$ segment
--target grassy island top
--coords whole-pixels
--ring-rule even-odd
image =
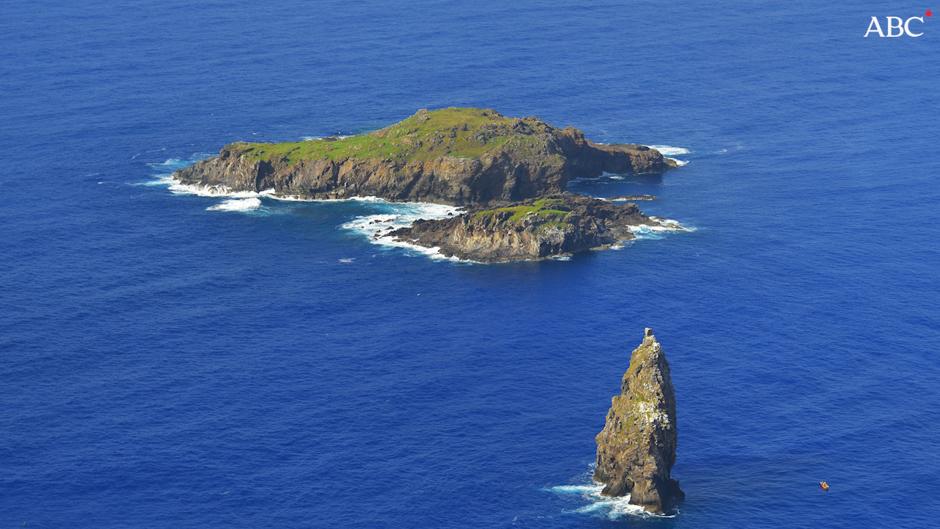
[[[230,146],[232,150],[256,159],[271,160],[278,159],[293,163],[305,160],[341,160],[351,158],[411,161],[432,159],[447,156],[463,158],[474,158],[509,144],[522,149],[536,147],[538,140],[532,133],[547,126],[533,118],[510,118],[488,109],[466,108],[447,108],[433,111],[422,110],[402,121],[373,132],[341,138],[326,138],[296,142],[274,143],[235,143]]]
[[[561,199],[544,198],[536,200],[530,204],[517,205],[483,210],[475,212],[473,216],[478,219],[487,216],[493,216],[502,213],[510,213],[509,222],[514,223],[518,223],[533,214],[537,220],[552,222],[560,222],[571,212],[566,209],[560,209],[567,207]]]

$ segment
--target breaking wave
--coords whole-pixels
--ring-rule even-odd
[[[447,257],[440,253],[439,248],[429,248],[396,239],[389,234],[397,229],[411,226],[414,221],[421,219],[433,220],[459,214],[461,210],[452,206],[423,203],[407,202],[405,203],[386,203],[389,209],[387,213],[359,216],[341,225],[341,228],[357,233],[367,238],[371,243],[387,247],[404,248],[430,257],[434,259],[460,260],[456,258]]]
[[[205,155],[198,154],[188,159],[176,158],[170,158],[162,162],[147,163],[152,168],[158,170],[165,170],[174,171],[185,167],[207,156]]]
[[[265,195],[266,192],[259,193],[252,191],[234,191],[226,186],[220,185],[207,186],[199,185],[183,184],[176,180],[171,179],[168,188],[173,194],[185,194],[206,197],[252,198],[257,198]]]
[[[186,159],[182,158],[170,158],[160,162],[147,163],[147,166],[151,168],[154,174],[152,179],[143,182],[133,183],[130,185],[153,186],[163,186],[170,187],[175,183],[171,175],[176,171],[208,157],[212,155],[207,153],[196,153],[191,157]]]
[[[650,218],[659,224],[644,224],[628,227],[636,240],[641,240],[645,239],[652,240],[658,240],[663,238],[666,234],[674,232],[693,232],[697,230],[694,227],[682,225],[677,220],[659,218],[651,215]]]
[[[409,202],[400,203],[390,202],[378,197],[370,196],[330,199],[314,199],[290,195],[281,195],[270,189],[259,191],[236,191],[224,185],[205,185],[185,184],[173,178],[173,172],[205,157],[200,155],[191,159],[172,158],[160,163],[148,164],[156,173],[153,179],[141,185],[166,187],[172,194],[228,199],[206,208],[207,211],[248,212],[263,209],[262,199],[292,202],[362,202],[379,204],[388,209],[388,213],[360,216],[342,225],[342,228],[362,234],[372,243],[384,246],[406,248],[436,258],[445,258],[438,250],[419,246],[388,237],[388,233],[396,229],[410,226],[413,221],[420,219],[437,219],[460,213],[460,209],[452,206],[425,203]]]
[[[648,147],[652,148],[657,150],[665,156],[672,156],[688,154],[691,152],[689,149],[682,147],[678,147],[666,145],[649,145]]]
[[[686,148],[666,145],[649,145],[648,147],[658,150],[663,156],[675,162],[680,167],[688,164],[688,161],[675,158],[675,156],[690,154],[690,150]]]
[[[253,211],[261,208],[261,199],[254,197],[248,198],[239,198],[229,199],[205,209],[208,211],[244,212],[249,211]]]
[[[211,155],[207,154],[197,154],[188,159],[171,158],[164,161],[146,164],[155,172],[151,180],[131,185],[155,186],[166,187],[172,194],[183,195],[191,195],[214,198],[225,198],[229,199],[205,208],[208,211],[239,212],[250,212],[263,210],[260,197],[272,195],[273,191],[265,191],[258,193],[251,191],[234,191],[223,185],[217,185],[209,186],[185,184],[173,178],[173,173]]]
[[[672,518],[676,515],[658,515],[650,513],[638,506],[629,503],[630,496],[614,497],[602,496],[603,484],[593,483],[588,485],[563,485],[551,487],[547,490],[559,496],[572,497],[577,497],[587,502],[587,505],[566,512],[570,513],[616,520],[629,516],[651,518]]]

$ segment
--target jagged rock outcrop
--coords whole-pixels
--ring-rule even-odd
[[[594,479],[605,484],[602,494],[612,496],[630,495],[630,503],[640,506],[651,513],[665,513],[673,509],[684,497],[677,481],[670,478],[670,472],[676,458],[677,435],[675,397],[668,364],[661,346],[650,329],[646,328],[642,343],[633,351],[629,367],[622,380],[621,394],[613,397],[604,428],[596,437],[597,455]]]
[[[541,259],[604,247],[635,238],[632,229],[640,225],[655,226],[668,230],[674,225],[643,214],[635,204],[618,204],[603,200],[569,193],[563,193],[489,209],[479,208],[468,211],[458,216],[433,220],[418,220],[410,227],[397,230],[389,234],[403,241],[431,248],[438,248],[443,255],[481,262],[499,262]]]
[[[573,128],[556,128],[536,118],[510,118],[491,110],[467,108],[450,108],[432,111],[422,110],[407,119],[378,131],[355,136],[286,143],[235,143],[225,146],[218,155],[177,171],[173,178],[183,184],[215,187],[231,191],[272,191],[280,195],[319,199],[335,199],[370,196],[399,201],[421,201],[460,205],[486,204],[492,201],[516,201],[564,191],[570,177],[597,176],[603,172],[622,173],[658,173],[676,165],[657,150],[639,145],[602,145],[587,140],[581,131]]]

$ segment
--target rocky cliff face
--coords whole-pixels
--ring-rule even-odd
[[[675,165],[655,149],[637,145],[600,145],[586,140],[582,132],[572,128],[559,129],[535,118],[512,118],[484,109],[451,108],[433,111],[422,110],[403,121],[372,133],[356,136],[277,144],[253,143],[236,143],[225,146],[218,155],[176,172],[174,178],[184,184],[218,187],[233,191],[273,191],[278,194],[306,198],[350,198],[358,196],[375,196],[396,201],[422,201],[461,205],[485,204],[494,201],[515,201],[564,191],[569,178],[597,176],[603,172],[624,173],[657,173]]]
[[[644,215],[635,204],[619,204],[584,196],[565,193],[488,209],[477,208],[455,217],[435,220],[418,220],[410,227],[397,230],[389,234],[407,242],[438,249],[445,255],[481,262],[498,262],[540,259],[605,247],[634,238],[631,228],[641,225],[660,226],[662,221]]]
[[[621,394],[613,397],[604,428],[596,437],[597,455],[594,479],[605,484],[602,494],[613,496],[630,495],[630,503],[641,506],[649,512],[662,513],[670,511],[684,496],[677,481],[670,478],[670,471],[675,461],[677,440],[675,395],[671,380],[669,366],[661,347],[650,329],[646,329],[642,343],[633,351],[629,367],[622,380]]]

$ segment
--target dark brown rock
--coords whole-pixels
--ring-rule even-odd
[[[438,248],[443,255],[481,262],[500,262],[542,259],[607,247],[634,238],[631,228],[641,225],[661,225],[659,220],[644,215],[635,204],[619,204],[584,196],[564,193],[491,208],[476,208],[457,216],[433,220],[418,220],[410,227],[397,230],[390,234],[403,241],[431,248]]]
[[[677,436],[675,396],[668,363],[661,346],[650,329],[646,329],[642,343],[633,351],[628,369],[622,379],[621,394],[613,397],[604,428],[596,437],[597,455],[594,479],[605,484],[602,494],[612,496],[630,495],[629,502],[653,513],[666,513],[673,509],[684,497],[677,480],[671,479],[670,473],[676,459]]]

